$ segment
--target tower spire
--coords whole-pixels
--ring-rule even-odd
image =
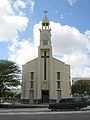
[[[47,11],[44,11],[45,16],[44,17],[42,21],[42,29],[46,29],[44,30],[49,29],[49,21],[46,15]]]

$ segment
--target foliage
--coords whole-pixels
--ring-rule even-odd
[[[8,88],[8,91],[10,87],[15,86],[15,87],[19,85],[20,85],[20,70],[16,63],[8,60],[2,60],[1,58],[0,63],[0,97],[2,97],[4,93]]]
[[[72,95],[77,95],[81,96],[86,95],[84,94],[90,95],[90,85],[84,80],[78,80],[80,81],[76,81],[72,86],[71,89]]]
[[[15,98],[20,99],[21,97],[21,93],[16,93],[15,96]]]
[[[14,92],[9,91],[5,91],[3,95],[3,96],[7,98],[12,97],[14,96]]]

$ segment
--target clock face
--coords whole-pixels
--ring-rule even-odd
[[[48,42],[48,36],[47,35],[43,35],[43,40],[47,40]]]
[[[43,40],[43,45],[48,45],[48,41],[47,40]]]
[[[48,45],[48,36],[47,35],[43,35],[43,45]]]

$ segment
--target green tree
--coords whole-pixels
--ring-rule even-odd
[[[17,87],[19,84],[20,86],[20,73],[21,73],[19,68],[17,64],[14,62],[7,60],[2,60],[1,58],[0,63],[0,97],[3,97],[3,93],[4,94],[6,90],[10,90],[7,88],[12,87],[14,87],[12,86]]]
[[[90,86],[89,85],[87,89],[87,93],[90,97]]]
[[[16,99],[21,99],[21,95],[23,94],[20,93],[16,93],[15,96]]]
[[[76,81],[72,86],[71,89],[72,95],[77,95],[77,94],[81,96],[89,92],[88,91],[88,90],[90,86],[83,80],[78,80],[80,81]]]

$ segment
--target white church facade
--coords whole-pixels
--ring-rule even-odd
[[[52,57],[52,53],[51,36],[51,30],[49,27],[50,24],[48,19],[46,15],[45,16],[42,21],[42,29],[40,29],[40,44],[38,48],[38,57],[35,59],[26,63],[26,64],[22,66],[22,102],[25,103],[34,103],[38,104],[47,103],[56,102],[60,100],[61,98],[65,98],[70,97],[71,90],[70,83],[70,65],[63,63],[65,62],[60,61],[55,58]]]

